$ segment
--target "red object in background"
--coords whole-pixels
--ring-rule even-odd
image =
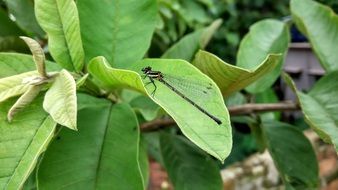
[[[170,184],[168,176],[164,168],[158,163],[152,159],[150,159],[150,179],[148,189],[151,190],[171,190],[173,189],[171,184]]]

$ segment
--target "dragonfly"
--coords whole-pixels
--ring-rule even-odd
[[[144,75],[144,78],[148,77],[150,81],[148,84],[153,84],[154,88],[153,92],[151,94],[153,97],[157,89],[157,87],[154,81],[155,80],[160,82],[166,86],[168,88],[174,92],[186,101],[188,102],[204,114],[210,118],[214,121],[219,125],[223,124],[222,123],[220,119],[211,114],[196,103],[185,95],[179,90],[177,88],[167,81],[165,75],[160,71],[155,71],[149,66],[142,68],[142,71]],[[211,87],[206,87],[209,88]]]

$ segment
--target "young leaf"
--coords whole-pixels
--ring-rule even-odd
[[[30,77],[36,76],[39,74],[35,71],[30,71],[32,72],[28,72],[12,76],[0,79],[0,102],[2,102],[12,97],[21,95],[29,89],[29,85],[23,83],[24,80]]]
[[[276,80],[279,76],[284,62],[284,57],[288,49],[289,40],[289,29],[285,23],[275,20],[270,19],[266,19],[258,22],[251,26],[250,31],[244,38],[241,43],[237,56],[237,66],[249,70],[257,68],[266,58],[270,54],[282,54],[282,57],[278,61],[276,66],[264,76],[260,78],[245,88],[251,93],[257,93],[262,92],[271,86]]]
[[[45,56],[43,51],[39,43],[33,39],[27,37],[21,36],[20,38],[26,42],[26,43],[29,47],[32,53],[34,62],[35,62],[36,66],[38,72],[42,77],[47,78],[47,75],[45,65]]]
[[[107,100],[94,98],[87,95],[79,95],[80,102],[94,102],[97,104],[86,105],[83,109],[79,110],[79,122],[78,126],[79,130],[76,134],[72,131],[68,130],[62,130],[54,142],[49,147],[39,168],[38,177],[39,188],[44,189],[56,189],[62,187],[66,189],[133,189],[138,190],[144,188],[142,175],[140,170],[139,159],[139,127],[135,115],[130,107],[126,104],[113,104]]]
[[[160,142],[162,157],[164,161],[164,165],[169,175],[170,179],[173,183],[175,189],[183,189],[206,190],[204,189],[213,190],[221,190],[223,185],[218,166],[215,161],[211,159],[211,157],[198,150],[198,149],[185,139],[181,137],[176,136],[169,134],[162,133],[160,136]]]
[[[280,62],[282,58],[281,54],[270,54],[263,60],[261,64],[256,67],[252,69],[245,69],[231,65],[222,61],[221,59],[214,55],[210,53],[203,51],[199,51],[197,54],[193,63],[198,68],[207,75],[214,80],[219,87],[223,95],[224,96],[228,96],[237,91],[249,85],[254,82],[261,77],[265,75],[275,68]]]
[[[0,160],[1,158],[0,167],[0,188],[3,189],[21,189],[25,181],[33,170],[40,155],[46,148],[54,134],[56,124],[50,117],[49,118],[41,107],[42,98],[40,97],[27,107],[25,111],[18,113],[15,120],[10,124],[7,122],[6,115],[9,108],[14,102],[11,100],[1,104],[0,109]]]
[[[292,17],[300,31],[307,36],[321,64],[326,71],[331,71],[338,70],[338,56],[337,52],[338,40],[338,17],[331,8],[321,4],[312,0],[291,0],[291,9]]]
[[[71,74],[67,70],[62,70],[56,78],[50,89],[47,92],[43,103],[43,107],[51,116],[56,122],[71,129],[76,130],[77,116],[77,107],[76,88],[76,84]]]
[[[292,189],[316,189],[319,185],[318,166],[315,154],[311,144],[307,138],[303,135],[301,131],[297,130],[294,126],[278,122],[270,122],[268,123],[263,123],[263,129],[265,136],[267,146],[270,153],[278,169],[286,187],[292,187]]]
[[[94,57],[103,55],[115,68],[127,68],[133,63],[143,58],[150,45],[151,39],[156,26],[157,4],[157,0],[144,0],[140,1],[130,0],[117,1],[115,0],[95,1],[78,0],[77,2],[81,24],[81,31],[86,57],[86,62],[88,62]],[[96,16],[92,16],[94,12]]]
[[[78,15],[78,14],[75,2],[72,0],[35,0],[35,13],[38,21],[41,26],[48,35],[49,39],[49,50],[51,54],[58,64],[70,71],[81,71],[83,67],[84,63],[84,53],[82,45]],[[101,4],[96,2],[94,3]]]
[[[31,103],[37,96],[43,87],[43,85],[30,85],[26,92],[20,97],[10,109],[8,112],[7,117],[10,122],[12,121],[14,115]]]
[[[89,75],[88,73],[86,74],[76,81],[76,88],[79,89],[86,81]]]
[[[308,94],[303,93],[297,90],[292,79],[288,75],[284,75],[284,80],[286,80],[289,86],[295,91],[299,101],[301,108],[307,122],[314,131],[325,141],[333,144],[338,153],[338,116],[336,106],[338,102],[337,98],[332,98],[338,96],[338,83],[331,81],[338,81],[338,71],[330,73],[319,80],[310,91]]]

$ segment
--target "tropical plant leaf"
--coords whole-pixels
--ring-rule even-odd
[[[38,76],[38,73],[35,71],[30,71],[32,72],[28,72],[0,79],[0,102],[2,102],[12,97],[21,95],[29,89],[29,85],[22,82],[26,79],[31,77]]]
[[[30,85],[26,92],[20,97],[10,109],[8,112],[7,116],[8,120],[9,121],[11,122],[15,114],[17,114],[17,113],[28,105],[36,98],[43,87],[45,85]]]
[[[237,56],[237,66],[246,69],[251,70],[257,68],[266,58],[270,54],[282,54],[282,57],[278,61],[277,65],[270,71],[260,78],[256,80],[245,89],[251,93],[257,93],[262,92],[269,88],[276,80],[279,76],[284,62],[284,57],[288,49],[289,39],[290,41],[289,33],[289,29],[286,24],[280,21],[270,19],[266,19],[256,23],[250,27],[250,31],[244,38],[241,43]]]
[[[146,59],[135,64],[134,70],[139,72],[142,75],[141,69],[150,66],[155,71],[161,71],[165,75],[170,75],[183,82],[195,82],[202,85],[198,89],[184,88],[180,89],[180,93],[190,99],[196,104],[201,107],[207,112],[220,120],[222,122],[220,123],[215,122],[215,120],[208,116],[162,83],[156,80],[151,85],[148,77],[141,77],[148,95],[152,100],[163,108],[168,114],[172,116],[184,134],[193,142],[210,154],[222,161],[225,159],[230,152],[232,143],[231,134],[231,129],[228,112],[224,104],[223,99],[217,86],[213,81],[190,64],[182,60],[156,59]],[[207,97],[199,96],[196,97],[196,89],[204,93],[208,93]],[[179,89],[178,84],[174,84],[172,80],[171,85]],[[157,86],[155,91],[154,84]]]
[[[34,62],[35,62],[36,66],[38,72],[42,77],[47,78],[47,75],[45,65],[45,57],[44,52],[39,43],[33,39],[27,37],[21,36],[20,38],[26,42],[26,43],[29,47],[32,53]]]
[[[132,106],[134,110],[140,112],[144,119],[148,121],[155,119],[157,117],[160,110],[160,107],[156,104],[148,97],[141,95],[140,95],[130,101],[130,105]]]
[[[283,57],[279,54],[269,54],[262,63],[255,68],[251,69],[245,69],[231,65],[222,61],[221,59],[214,55],[210,53],[203,51],[199,51],[196,56],[193,64],[212,79],[214,80],[219,87],[223,95],[224,96],[228,96],[237,91],[244,88],[254,82],[261,77],[265,75],[275,68],[280,62]]]
[[[222,161],[225,159],[230,152],[232,144],[231,133],[231,129],[229,115],[219,90],[214,82],[196,68],[187,62],[182,60],[156,59],[148,59],[135,63],[133,69],[136,72],[125,70],[110,68],[103,58],[98,57],[92,60],[88,66],[88,70],[94,77],[98,81],[110,90],[116,90],[116,88],[122,86],[137,90],[146,94],[156,103],[162,107],[175,120],[182,131],[187,137],[205,151]],[[200,93],[209,93],[204,90],[208,90],[210,92],[208,97],[196,97],[195,93],[195,89],[186,89],[180,93],[187,95],[195,96],[194,101],[202,107],[209,113],[220,120],[220,125],[209,116],[198,109],[159,81],[155,81],[158,90],[153,95],[154,87],[151,83],[149,86],[149,77],[141,77],[143,67],[152,66],[154,71],[158,70],[166,74],[169,74],[178,78],[199,83],[207,84],[209,86],[201,86]]]
[[[13,103],[13,100],[7,101],[5,103],[1,103],[0,108],[0,160],[1,158],[0,167],[0,189],[21,189],[25,181],[33,170],[40,155],[45,149],[54,134],[56,123],[49,117],[47,115],[41,107],[42,98],[41,97],[36,100],[23,111],[17,114],[17,115],[11,124],[8,123],[6,116],[8,110]]]
[[[103,55],[115,68],[127,68],[133,63],[143,58],[150,45],[152,35],[155,29],[156,24],[157,6],[156,0],[145,0],[141,1],[135,0],[125,0],[121,1],[111,0],[106,0],[99,3],[95,1],[77,0],[81,24],[81,31],[86,58],[86,62],[88,62],[94,57]],[[95,16],[93,16],[93,12],[95,12]]]
[[[54,141],[49,147],[39,168],[38,175],[38,183],[39,189],[54,189],[58,188],[69,189],[81,189],[85,190],[96,189],[143,189],[143,180],[139,164],[139,129],[135,115],[131,109],[127,104],[113,104],[106,100],[96,98],[81,94],[79,97],[79,102],[94,102],[89,105],[85,104],[79,112],[79,121],[78,126],[79,130],[76,134],[70,130],[62,130]]]
[[[34,70],[36,70],[35,64],[31,55],[22,54],[14,53],[0,53],[0,78],[8,77],[14,75]],[[56,64],[54,62],[46,61],[46,65],[47,71],[58,71],[62,69]],[[22,41],[21,38],[20,41]]]
[[[10,14],[11,14],[15,17],[15,21],[20,28],[29,33],[33,33],[37,34],[42,37],[44,34],[43,30],[41,28],[38,24],[35,17],[34,10],[34,3],[33,1],[21,0],[4,0],[9,10]]]
[[[179,190],[183,189],[206,190],[204,189],[213,190],[221,190],[223,185],[218,166],[214,160],[209,156],[200,151],[194,146],[189,142],[181,137],[175,136],[171,134],[162,133],[160,136],[160,142],[162,157],[163,158],[165,167],[174,186],[174,188]]]
[[[51,54],[57,63],[68,70],[73,71],[81,71],[83,67],[84,63],[84,51],[82,45],[79,21],[78,14],[75,2],[72,0],[35,0],[35,11],[36,17],[39,23],[43,29],[48,35],[49,39],[49,50]]]
[[[22,54],[12,53],[5,53],[1,52],[0,55],[0,76],[1,78],[8,77],[22,73],[35,70],[35,65],[32,56]],[[36,70],[35,73],[37,74]],[[22,41],[21,38],[20,41]]]
[[[338,71],[330,73],[319,80],[310,91],[308,94],[303,93],[297,90],[295,84],[289,76],[285,74],[283,76],[286,81],[291,88],[295,91],[297,96],[304,115],[307,122],[314,131],[325,141],[334,145],[337,152],[338,152],[338,115],[336,107],[338,104],[338,100],[332,97],[338,97],[338,84],[332,81],[338,81]]]
[[[319,185],[318,166],[315,154],[311,144],[308,139],[304,136],[302,132],[296,129],[295,127],[288,124],[277,122],[268,122],[263,124],[263,129],[266,143],[269,151],[280,173],[281,178],[282,178],[287,189],[297,189],[301,190],[306,189],[316,189]]]
[[[101,56],[94,58],[89,62],[88,67],[88,72],[92,75],[99,85],[106,89],[111,91],[120,88],[128,88],[133,89],[145,94],[145,90],[144,90],[142,82],[138,73],[128,70],[119,69],[115,69],[109,66],[109,64],[105,58]]]
[[[164,53],[161,57],[163,58],[178,59],[182,59],[188,61],[192,61],[195,54],[199,49],[204,49],[209,42],[212,36],[216,31],[218,29],[222,22],[221,20],[215,20],[210,26],[196,31],[183,37],[180,41],[175,44]]]
[[[43,107],[51,116],[56,122],[73,130],[77,130],[76,126],[77,122],[77,107],[76,88],[76,84],[71,74],[67,70],[62,70],[56,77],[54,82],[50,88],[45,95],[45,99],[43,103]]]
[[[296,24],[298,28],[309,40],[321,64],[326,71],[331,71],[338,70],[338,55],[336,52],[338,41],[338,33],[335,31],[338,31],[338,17],[330,7],[326,6],[314,1],[310,0],[291,0],[290,4],[293,20]]]

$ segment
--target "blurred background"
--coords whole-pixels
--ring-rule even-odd
[[[250,26],[256,22],[266,18],[272,18],[287,22],[289,18],[289,0],[186,0],[158,0],[159,10],[157,27],[147,57],[159,57],[173,45],[185,36],[208,26],[217,19],[222,19],[222,23],[205,49],[221,58],[226,62],[232,64],[236,62],[236,56],[240,42],[249,30]],[[218,166],[222,169],[222,174],[225,189],[260,189],[264,183],[267,187],[278,188],[281,183],[271,160],[267,154],[257,154],[259,147],[253,136],[249,126],[240,118],[233,118],[234,143],[232,152],[223,165]],[[45,49],[48,57],[47,39],[45,34],[37,23],[34,14],[34,0],[8,1],[0,0],[0,51],[29,53],[29,49],[18,37],[22,35],[33,37],[41,43]],[[319,65],[308,44],[306,38],[299,33],[294,26],[290,26],[292,41],[284,66],[284,71],[288,72],[294,79],[298,87],[302,90],[306,90],[325,73]],[[338,189],[337,173],[332,173],[337,167],[337,156],[332,146],[325,145],[315,134],[305,131],[308,127],[301,115],[293,112],[282,114],[283,119],[302,128],[315,147],[320,167],[320,176],[332,178],[326,188],[328,190]],[[150,189],[172,189],[166,173],[155,158],[151,158],[151,176]],[[279,79],[271,91],[271,100],[294,100],[295,98]],[[329,6],[337,13],[338,9],[338,0],[316,0]],[[300,63],[303,67],[295,68],[292,63],[299,60],[304,60],[304,56],[308,57],[307,61]],[[228,104],[239,100],[228,100]],[[305,66],[312,63],[311,67]],[[258,97],[255,102],[260,102]]]

